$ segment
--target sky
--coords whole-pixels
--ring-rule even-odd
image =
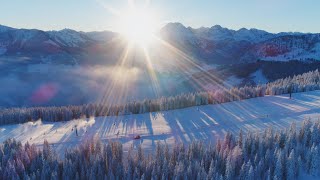
[[[149,0],[148,8],[157,15],[157,23],[159,27],[163,26],[166,22],[180,22],[186,26],[190,26],[195,28],[204,27],[210,27],[217,24],[231,29],[250,28],[262,29],[271,32],[320,32],[320,25],[319,21],[320,13],[319,9],[320,5],[320,1],[316,0]],[[106,30],[117,31],[116,25],[118,18],[116,14],[123,13],[128,7],[128,0],[5,0],[0,3],[0,24],[18,28],[33,28],[45,30],[58,30],[68,28],[83,31],[99,31]],[[133,0],[137,7],[143,5],[146,0]]]

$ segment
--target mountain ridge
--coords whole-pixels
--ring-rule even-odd
[[[172,23],[167,25],[171,28],[162,28],[164,37],[173,44],[180,47],[182,49],[197,50],[203,58],[208,60],[216,58],[218,64],[220,59],[229,63],[233,63],[250,62],[258,60],[273,60],[277,61],[300,60],[320,60],[320,33],[305,33],[291,32],[269,33],[269,32],[252,28],[250,29],[242,28],[238,30],[232,30],[216,25],[209,28],[201,27],[203,28],[194,29],[190,27],[186,27],[179,23]]]
[[[225,28],[219,25],[215,25],[211,27],[203,27],[197,28],[187,27],[180,23],[168,23],[157,32],[160,37],[179,49],[200,60],[215,64],[231,64],[236,63],[251,62],[259,60],[283,61],[296,60],[320,60],[320,33],[315,33],[285,32],[273,33],[253,28],[243,28],[236,30]],[[14,56],[18,54],[27,54],[32,57],[40,55],[45,56],[57,55],[77,57],[85,55],[90,56],[91,52],[105,54],[112,56],[113,52],[104,47],[116,47],[123,42],[120,34],[112,31],[104,31],[86,32],[69,29],[64,29],[56,31],[44,31],[36,29],[19,29],[6,26],[0,24],[0,56]],[[112,43],[108,45],[105,44]]]

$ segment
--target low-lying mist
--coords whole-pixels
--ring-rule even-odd
[[[159,73],[154,70],[149,70],[141,66],[116,66],[118,65],[106,66],[99,65],[89,66],[56,65],[48,64],[37,64],[19,68],[7,74],[2,74],[0,78],[1,85],[0,92],[0,107],[44,106],[74,105],[90,103],[121,103],[125,101],[131,101],[164,96],[172,95],[191,90],[183,83],[184,78],[177,73]]]

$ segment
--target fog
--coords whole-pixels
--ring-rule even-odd
[[[159,73],[153,69],[154,78],[150,74],[151,72],[147,68],[128,66],[90,66],[39,64],[36,64],[19,67],[2,74],[0,78],[1,85],[0,92],[0,107],[44,106],[48,106],[74,105],[89,103],[122,103],[126,101],[142,100],[148,98],[156,98],[162,96],[174,95],[191,90],[184,82],[186,79],[178,73]]]

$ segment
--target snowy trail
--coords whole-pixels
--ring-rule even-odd
[[[304,119],[309,118],[316,121],[320,116],[320,91],[315,91],[311,92],[299,93],[293,95],[293,99],[289,99],[286,95],[282,96],[270,96],[216,105],[211,105],[196,107],[169,111],[114,117],[101,117],[82,120],[75,120],[67,122],[48,123],[39,121],[16,125],[0,126],[0,140],[1,142],[8,138],[16,138],[24,143],[28,141],[34,143],[40,147],[44,140],[47,139],[57,151],[63,153],[65,148],[73,147],[86,140],[90,140],[94,136],[99,137],[103,142],[112,141],[121,141],[124,145],[124,150],[128,149],[132,144],[135,147],[141,144],[146,151],[152,151],[157,141],[164,142],[171,145],[177,142],[189,143],[194,140],[201,140],[207,142],[215,142],[218,138],[222,138],[229,131],[237,134],[241,128],[244,132],[248,131],[261,132],[265,129],[271,126],[277,129],[284,129],[289,127],[292,122],[297,122],[298,127]],[[138,140],[133,140],[133,137],[138,134],[142,137]],[[76,136],[75,129],[77,125],[78,136]]]

